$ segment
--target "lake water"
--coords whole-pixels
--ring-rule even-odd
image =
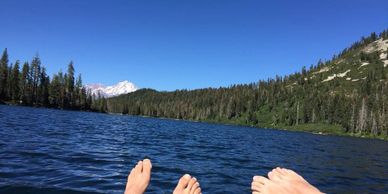
[[[304,133],[265,129],[149,118],[35,108],[6,106],[2,105],[0,109],[0,193],[123,193],[128,172],[138,160],[147,157],[153,161],[153,171],[150,185],[147,193],[171,193],[178,179],[186,172],[199,179],[203,193],[250,193],[250,184],[253,175],[264,175],[273,168],[279,166],[293,169],[298,172],[314,185],[327,193],[381,193],[388,192],[388,142],[379,140],[317,135]]]

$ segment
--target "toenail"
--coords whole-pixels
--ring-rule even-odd
[[[186,179],[190,179],[192,177],[188,174],[185,174],[184,177]]]
[[[259,177],[258,176],[254,176],[253,179],[254,180],[259,180]]]
[[[194,176],[193,179],[194,180],[196,181],[197,180]]]

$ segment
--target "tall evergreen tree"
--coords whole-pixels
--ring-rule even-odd
[[[74,84],[75,80],[74,76],[75,72],[73,61],[71,61],[68,66],[67,73],[65,77],[66,97],[68,101],[70,107],[72,107],[74,103],[73,93],[74,91]]]
[[[38,89],[40,79],[41,69],[41,61],[38,55],[36,55],[33,59],[31,63],[30,72],[30,76],[32,80],[31,86],[32,94],[32,103],[37,104],[38,102]]]
[[[20,92],[20,88],[19,84],[20,82],[19,61],[16,61],[16,62],[13,68],[12,73],[12,79],[10,83],[11,87],[11,99],[14,101],[19,101]]]
[[[8,79],[8,62],[9,62],[7,49],[4,49],[2,56],[0,60],[0,99],[6,99],[7,79]]]
[[[20,82],[19,87],[20,85],[20,94],[19,99],[22,104],[29,104],[29,103],[30,97],[29,99],[30,93],[30,88],[29,83],[30,85],[30,79],[29,66],[28,62],[25,62],[23,65]]]
[[[39,102],[44,106],[48,106],[49,104],[49,88],[50,80],[49,76],[47,76],[45,67],[44,66],[41,70],[40,76],[39,95]]]

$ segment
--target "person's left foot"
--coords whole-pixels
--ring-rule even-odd
[[[126,185],[125,194],[143,194],[145,191],[148,185],[150,180],[151,172],[152,165],[150,160],[148,159],[144,159],[143,161],[139,161],[137,165],[132,169],[128,177],[127,183]]]

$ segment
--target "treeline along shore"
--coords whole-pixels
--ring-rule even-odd
[[[330,60],[324,61],[320,60],[316,65],[311,65],[309,69],[303,67],[301,71],[287,76],[279,76],[254,83],[237,85],[233,85],[229,87],[210,88],[191,90],[178,90],[170,92],[157,91],[150,89],[144,89],[131,93],[107,99],[107,112],[135,115],[140,115],[199,121],[236,124],[259,127],[307,131],[315,133],[360,136],[387,139],[388,135],[388,84],[387,80],[388,68],[387,48],[388,42],[388,31],[386,30],[379,34],[371,33],[369,37],[364,37],[347,48]]]
[[[66,74],[60,71],[51,78],[46,74],[46,68],[42,64],[38,55],[34,57],[31,62],[24,62],[22,65],[18,59],[13,63],[9,64],[9,58],[7,49],[4,49],[0,61],[0,103],[5,104],[53,108],[74,110],[93,111],[105,112],[106,108],[106,101],[103,97],[95,96],[82,85],[82,78],[80,73],[75,79],[75,70],[73,62],[69,63]]]
[[[34,57],[31,62],[24,62],[21,71],[19,61],[9,64],[7,49],[3,52],[0,62],[0,101],[15,104],[34,106],[125,114],[209,122],[234,124],[258,127],[294,130],[325,134],[348,135],[373,138],[388,139],[388,99],[387,95],[388,87],[388,31],[384,30],[381,34],[371,33],[368,37],[364,37],[327,61],[319,60],[317,64],[290,75],[271,78],[253,83],[234,85],[227,87],[197,89],[193,90],[159,91],[151,89],[143,89],[130,93],[106,99],[101,96],[95,96],[82,85],[81,75],[74,77],[74,64],[70,62],[66,73],[59,72],[50,79],[38,56]]]

